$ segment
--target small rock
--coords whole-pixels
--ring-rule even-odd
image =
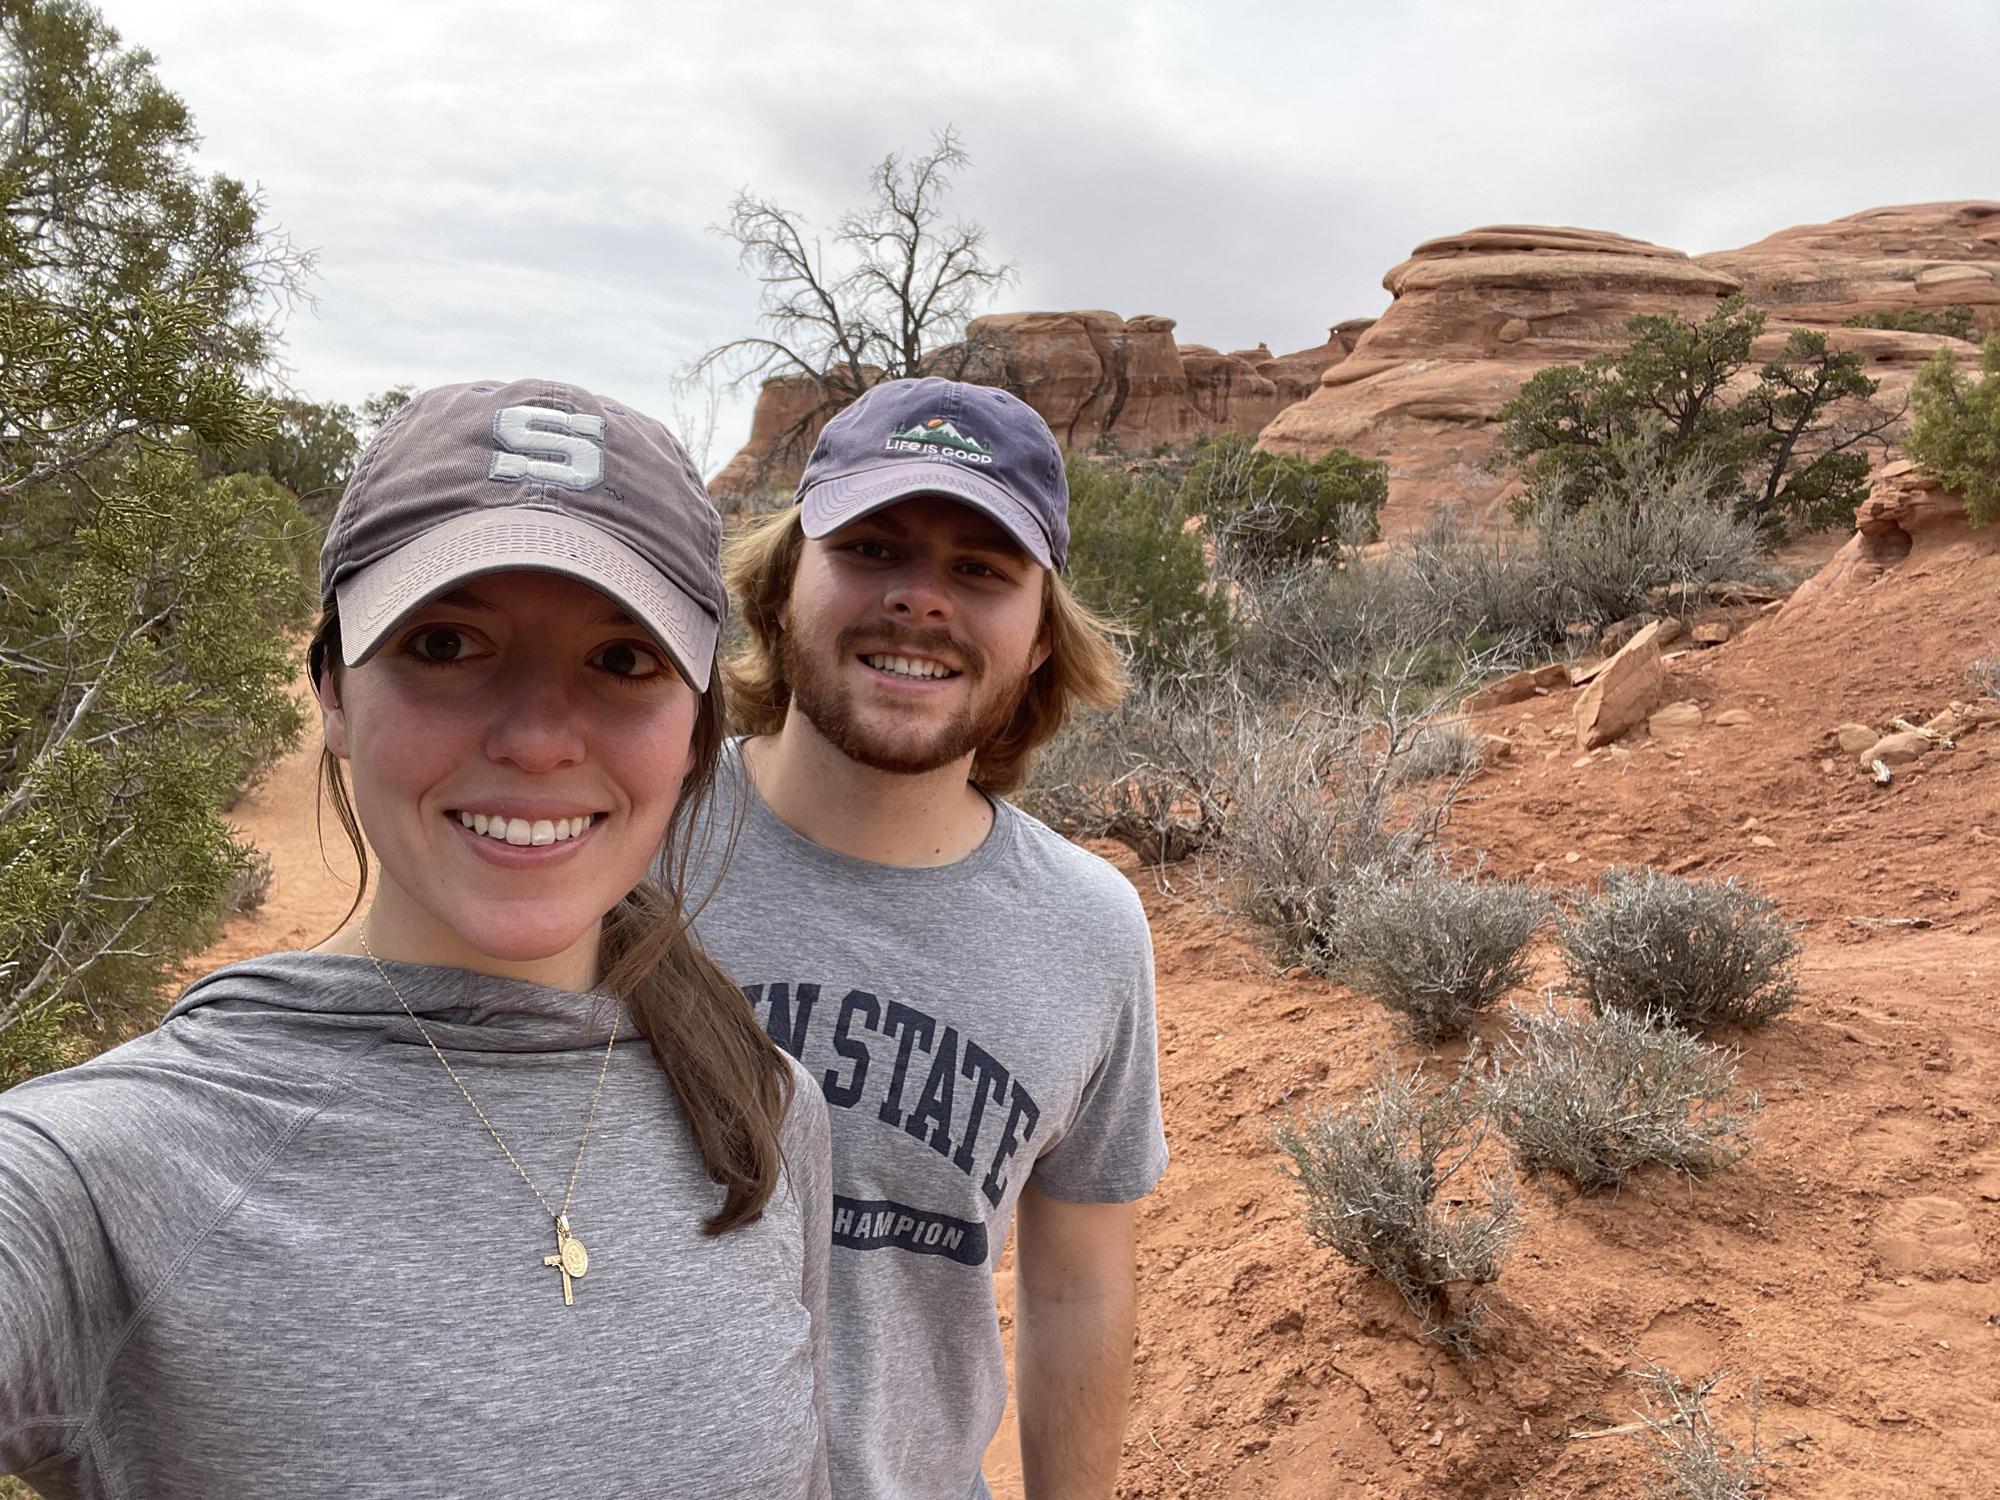
[[[1531,721],[1523,721],[1515,727],[1515,733],[1518,738],[1525,743],[1533,743],[1542,741],[1545,737],[1542,730]]]
[[[1654,643],[1663,648],[1686,634],[1686,627],[1680,619],[1670,616],[1658,622],[1659,630]]]
[[[1903,766],[1913,763],[1932,749],[1932,742],[1919,732],[1901,732],[1878,739],[1872,746],[1860,754],[1859,760],[1865,767],[1879,763],[1891,767]]]
[[[1710,621],[1695,626],[1692,633],[1692,639],[1695,645],[1705,647],[1718,646],[1728,641],[1733,633],[1729,623],[1721,621]]]
[[[1551,691],[1571,685],[1571,672],[1567,663],[1552,663],[1533,669],[1529,674],[1536,688],[1545,691]]]
[[[1840,725],[1834,733],[1840,749],[1849,755],[1859,755],[1873,746],[1881,737],[1880,732],[1866,725],[1851,722]]]
[[[1571,762],[1571,769],[1580,769],[1593,764],[1594,757],[1588,753],[1577,758]]]
[[[1599,649],[1607,655],[1614,654],[1633,638],[1646,624],[1651,623],[1654,617],[1647,614],[1638,614],[1621,619],[1606,627],[1599,638]]]
[[[1761,848],[1776,848],[1776,841],[1768,836],[1759,834],[1751,837],[1750,842],[1753,846]]]
[[[1946,739],[1957,739],[1964,731],[1967,723],[1955,708],[1948,708],[1923,723],[1923,728]]]
[[[1475,712],[1520,702],[1536,695],[1535,672],[1520,671],[1503,678],[1470,695],[1463,704],[1466,710]]]
[[[1654,739],[1664,741],[1681,740],[1691,737],[1704,721],[1700,706],[1692,702],[1675,702],[1667,705],[1653,712],[1647,719],[1648,730]]]
[[[1839,769],[1838,764],[1833,758],[1822,758],[1819,763],[1822,773],[1828,775],[1837,774]]]
[[[1575,864],[1580,862],[1582,856],[1576,851],[1569,851],[1564,856],[1564,862],[1567,864]]]
[[[1678,623],[1670,619],[1653,622],[1639,631],[1606,665],[1603,671],[1594,677],[1576,703],[1573,719],[1579,749],[1590,750],[1615,740],[1644,720],[1663,697],[1668,678],[1660,658],[1659,645],[1664,630]]]
[[[1719,727],[1749,727],[1753,722],[1753,716],[1746,710],[1738,708],[1726,710],[1716,715],[1711,722]]]
[[[1480,757],[1483,765],[1491,765],[1499,761],[1511,758],[1514,747],[1512,742],[1504,736],[1487,733],[1480,737]]]

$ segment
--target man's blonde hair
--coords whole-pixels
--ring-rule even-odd
[[[1020,706],[1000,735],[976,752],[970,779],[998,796],[1014,792],[1026,781],[1035,751],[1057,733],[1075,704],[1109,708],[1124,695],[1123,660],[1113,641],[1118,628],[1083,605],[1056,571],[1045,569],[1040,630],[1049,647],[1049,657],[1032,675]],[[731,727],[752,736],[773,734],[783,726],[792,694],[781,667],[780,614],[791,595],[805,541],[797,504],[747,526],[726,542],[723,553],[724,574],[748,634],[724,660],[722,669]]]

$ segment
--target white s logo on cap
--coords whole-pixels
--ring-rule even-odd
[[[566,412],[551,408],[523,405],[504,408],[496,414],[493,426],[494,438],[504,451],[494,452],[488,477],[497,480],[538,480],[574,490],[588,490],[602,480],[603,456],[599,443],[606,425],[602,416]]]

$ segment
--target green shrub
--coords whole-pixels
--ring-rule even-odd
[[[1226,655],[1231,641],[1228,604],[1212,590],[1200,536],[1192,530],[1173,493],[1158,478],[1129,476],[1074,455],[1068,459],[1071,537],[1068,570],[1072,584],[1086,603],[1130,628],[1133,657],[1142,675],[1158,667],[1212,655]]]
[[[1183,512],[1199,517],[1220,558],[1234,573],[1257,573],[1289,568],[1327,556],[1339,546],[1372,540],[1378,535],[1377,514],[1387,498],[1387,465],[1337,448],[1316,459],[1258,451],[1248,435],[1233,434],[1216,438],[1202,446],[1180,486],[1179,498]]]
[[[1924,472],[1963,496],[1971,524],[1984,526],[2000,516],[2000,333],[1986,338],[1981,353],[1982,378],[1974,381],[1959,370],[1947,351],[1940,349],[1919,373],[1911,392],[1912,421],[1904,443],[1909,454]]]
[[[1639,1013],[1620,1010],[1569,1017],[1550,1007],[1520,1017],[1520,1034],[1505,1041],[1487,1083],[1487,1104],[1494,1124],[1514,1145],[1516,1163],[1529,1172],[1555,1171],[1587,1189],[1615,1186],[1638,1167],[1654,1163],[1694,1175],[1731,1165],[1750,1149],[1749,1126],[1760,1105],[1755,1094],[1736,1096],[1734,1055]]]
[[[1352,880],[1329,923],[1330,974],[1402,1016],[1413,1038],[1426,1044],[1456,1035],[1526,977],[1525,946],[1548,915],[1542,895],[1519,884],[1475,882],[1429,868],[1385,881]]]
[[[1855,315],[1844,320],[1842,326],[1912,332],[1947,337],[1975,343],[1979,341],[1979,329],[1972,306],[1960,304],[1941,308],[1923,309],[1912,308]]]
[[[1655,1015],[1691,1031],[1729,1024],[1755,1025],[1776,1017],[1797,1002],[1798,935],[1769,898],[1732,880],[1688,880],[1645,867],[1612,869],[1575,913],[1557,918],[1571,992],[1587,998],[1597,1011]]]
[[[1468,1066],[1449,1085],[1426,1084],[1420,1074],[1401,1075],[1384,1065],[1363,1095],[1340,1110],[1300,1116],[1277,1127],[1273,1138],[1303,1196],[1308,1237],[1386,1278],[1416,1314],[1425,1336],[1469,1351],[1482,1311],[1479,1289],[1497,1280],[1523,1223],[1511,1182],[1480,1174],[1477,1205],[1459,1178],[1468,1172],[1486,1134],[1475,1075]]]

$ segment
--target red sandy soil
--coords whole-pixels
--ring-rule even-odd
[[[1406,1068],[1426,1059],[1380,1009],[1338,987],[1278,970],[1188,871],[1169,872],[1170,890],[1108,845],[1145,896],[1157,944],[1162,1079],[1173,1167],[1140,1211],[1141,1344],[1121,1496],[1634,1497],[1651,1471],[1637,1436],[1578,1437],[1631,1422],[1641,1399],[1632,1370],[1648,1357],[1687,1377],[1731,1371],[1710,1406],[1723,1428],[1746,1437],[1754,1376],[1777,1497],[2000,1496],[2000,1283],[2000,727],[1985,728],[1878,786],[1828,739],[1836,724],[1923,718],[1969,692],[1962,669],[2000,643],[2000,534],[1957,532],[1830,610],[1760,619],[1724,646],[1675,660],[1673,697],[1751,714],[1747,727],[1705,726],[1671,746],[1638,733],[1577,765],[1566,693],[1482,715],[1479,727],[1514,739],[1514,752],[1472,782],[1449,833],[1497,874],[1571,885],[1625,862],[1756,881],[1804,925],[1803,1002],[1764,1031],[1740,1036],[1742,1080],[1765,1098],[1754,1153],[1704,1181],[1643,1172],[1613,1196],[1524,1183],[1527,1228],[1493,1297],[1482,1357],[1469,1362],[1423,1342],[1394,1292],[1306,1239],[1267,1135],[1294,1108],[1340,1105],[1363,1087],[1379,1054]],[[274,857],[277,887],[262,910],[236,921],[201,966],[318,939],[344,911],[350,887],[322,865],[313,831],[309,756],[301,753],[237,810],[241,826]],[[1009,1420],[988,1464],[997,1497],[1021,1494]]]

